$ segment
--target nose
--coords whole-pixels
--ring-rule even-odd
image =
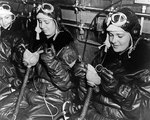
[[[0,26],[3,26],[4,22],[5,23],[3,18],[0,18]]]
[[[111,38],[111,43],[116,43],[118,41],[118,37],[117,36],[113,36],[112,40]]]
[[[45,28],[45,26],[44,22],[41,22],[40,25],[41,29]]]

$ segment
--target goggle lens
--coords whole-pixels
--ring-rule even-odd
[[[118,15],[116,15],[112,17],[112,21],[115,23],[119,21],[119,17],[121,16]]]
[[[111,20],[112,24],[117,24],[115,25],[120,26],[126,23],[127,22],[127,18],[125,14],[121,13],[116,13],[111,16]]]

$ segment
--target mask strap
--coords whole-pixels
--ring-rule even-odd
[[[109,37],[108,32],[106,38],[106,39],[104,43],[105,47],[105,52],[107,52],[107,51],[111,45],[109,41]]]
[[[130,33],[129,34],[131,42],[131,44],[129,48],[127,49],[129,49],[128,54],[128,58],[131,58],[130,53],[131,55],[131,53],[134,49],[133,43],[133,39]]]
[[[38,34],[40,34],[42,30],[40,29],[38,19],[37,21],[37,25],[35,29],[36,33],[36,40],[40,40],[40,35]]]

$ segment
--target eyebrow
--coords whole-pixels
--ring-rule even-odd
[[[117,33],[117,35],[124,35],[124,33]]]
[[[117,31],[113,31],[109,32],[109,34],[113,34],[114,33],[118,35],[118,34],[121,35],[119,34],[124,34],[126,33],[119,31],[121,32]]]

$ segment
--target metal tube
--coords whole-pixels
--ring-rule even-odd
[[[17,102],[14,114],[13,115],[12,120],[16,120],[19,109],[20,104],[25,90],[26,85],[28,80],[30,69],[32,67],[27,67],[26,73],[24,79],[23,84],[21,88],[21,89],[18,100],[17,101]]]

